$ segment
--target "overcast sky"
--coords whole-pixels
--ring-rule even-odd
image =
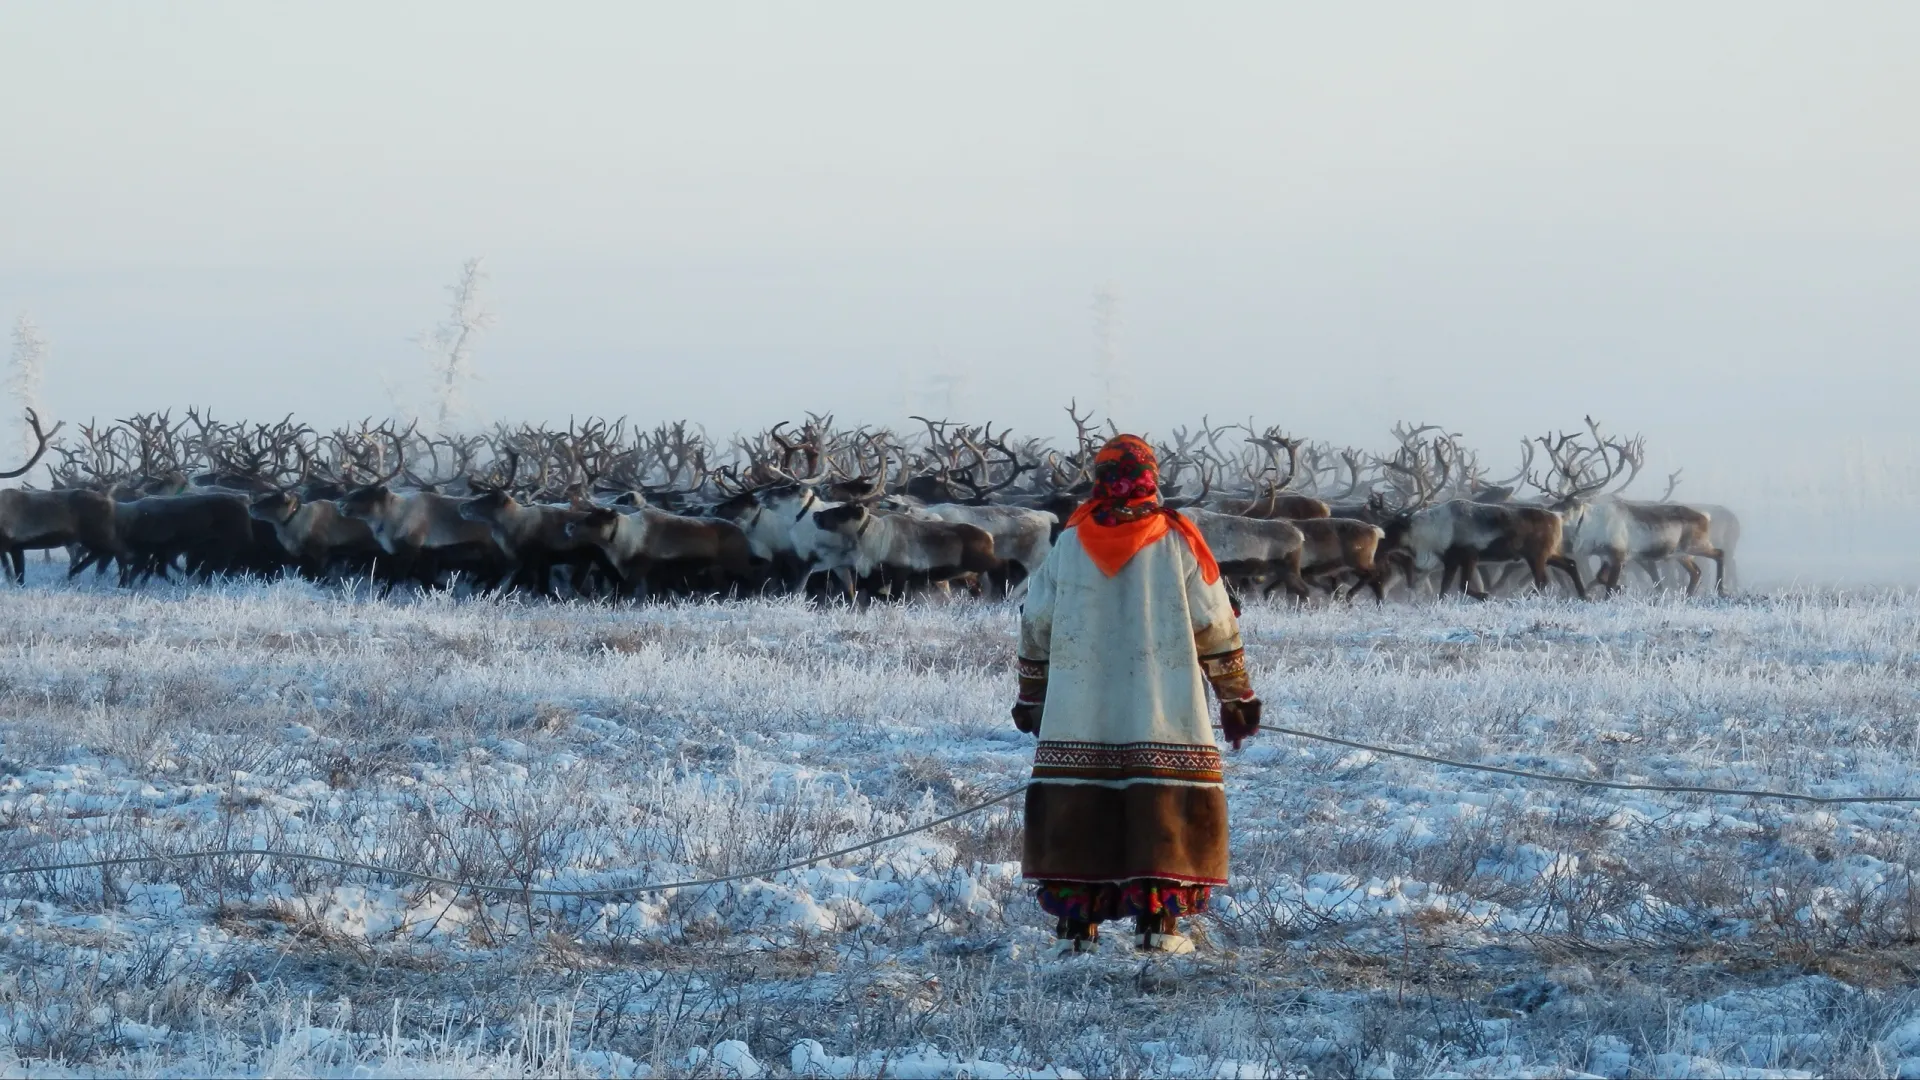
[[[1152,430],[1208,412],[1374,444],[1396,418],[1441,420],[1493,449],[1592,412],[1697,462],[1719,441],[1902,434],[1920,399],[1920,3],[1088,4],[109,4],[0,4],[0,315],[30,312],[52,342],[48,403],[66,417],[205,403],[231,416],[300,412],[324,423],[422,401],[419,335],[436,321],[462,259],[484,254],[498,323],[476,351],[475,411],[489,419],[690,416],[722,432],[815,408],[876,421],[930,408],[1053,430],[1070,395],[1097,401],[1093,296],[1104,286],[1119,298],[1122,424]]]

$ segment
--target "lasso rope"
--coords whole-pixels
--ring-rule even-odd
[[[770,867],[723,876],[664,883],[634,884],[587,889],[563,889],[473,882],[411,870],[322,855],[265,848],[225,848],[176,853],[117,857],[64,863],[0,868],[0,877],[147,864],[170,864],[218,858],[251,857],[324,864],[479,892],[543,898],[590,898],[660,893],[675,890],[703,888],[752,879],[762,879],[836,859],[948,824],[1005,802],[1025,791],[1029,784],[1022,784],[933,820],[843,848]],[[1286,727],[1262,725],[1261,732],[1286,735],[1430,764],[1557,784],[1616,790],[1793,801],[1820,805],[1920,803],[1920,795],[1825,796],[1771,790],[1643,783],[1591,779],[1455,760]]]
[[[591,889],[561,889],[471,882],[427,873],[330,856],[262,848],[211,849],[179,853],[116,857],[57,864],[0,868],[0,877],[35,873],[146,864],[183,862],[226,857],[257,857],[332,865],[480,892],[531,897],[591,898],[620,895],[649,894],[681,889],[693,889],[770,876],[824,862],[922,832],[978,812],[1022,793],[1028,786],[1024,783],[992,797],[931,821],[843,848],[772,867],[717,877],[674,882],[615,886]]]

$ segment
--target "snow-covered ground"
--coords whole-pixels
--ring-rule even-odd
[[[1043,960],[1051,928],[1018,880],[1018,801],[833,864],[728,886],[589,902],[492,897],[322,866],[242,860],[0,877],[0,1072],[315,1075],[1604,1075],[1920,1074],[1918,807],[1833,807],[1573,789],[1395,759],[1269,734],[1229,760],[1235,868],[1193,958],[1142,962],[1119,948],[1069,963]],[[0,867],[213,847],[284,847],[498,883],[588,887],[726,874],[776,864],[937,817],[1023,780],[1032,743],[1011,728],[1013,609],[967,602],[852,613],[778,602],[631,609],[443,600],[378,603],[291,583],[133,592],[49,583],[0,592]],[[1807,592],[1731,601],[1501,602],[1249,610],[1248,641],[1271,722],[1469,760],[1582,776],[1839,793],[1920,793],[1920,606],[1910,594]]]

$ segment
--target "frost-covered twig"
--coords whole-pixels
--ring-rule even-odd
[[[27,314],[23,313],[17,318],[12,331],[12,345],[7,387],[18,412],[33,412],[45,417],[47,412],[41,398],[48,347],[46,336]],[[30,453],[35,445],[35,436],[23,426],[20,434],[21,446]]]
[[[480,291],[487,278],[482,257],[473,257],[466,261],[456,282],[447,288],[452,297],[447,318],[419,340],[430,355],[430,367],[437,412],[437,425],[441,432],[450,432],[465,410],[465,387],[478,378],[472,367],[472,353],[480,335],[494,324],[494,315],[484,304]]]

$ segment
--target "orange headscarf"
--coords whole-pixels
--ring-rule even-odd
[[[1116,575],[1137,553],[1161,539],[1170,529],[1179,532],[1195,557],[1205,583],[1214,584],[1221,574],[1216,560],[1200,531],[1184,516],[1161,505],[1157,477],[1157,458],[1151,445],[1134,435],[1118,435],[1107,443],[1094,458],[1094,489],[1088,500],[1072,514],[1064,527],[1076,529],[1080,544],[1098,568],[1109,577]]]

